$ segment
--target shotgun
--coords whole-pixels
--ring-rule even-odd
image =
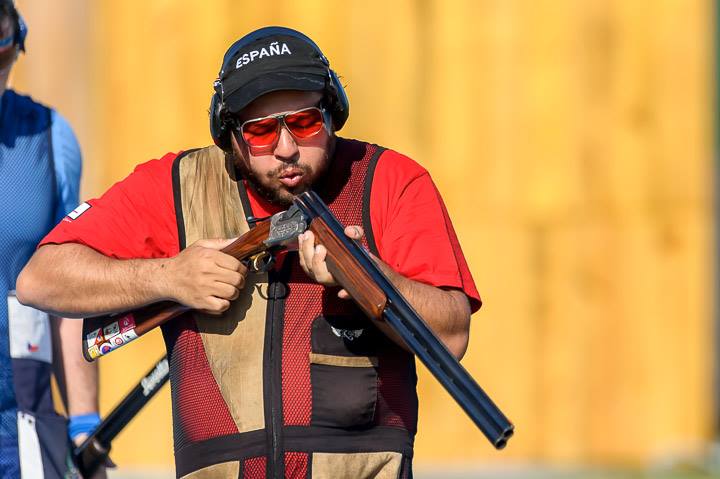
[[[493,445],[496,449],[503,449],[514,432],[514,426],[439,339],[380,269],[364,248],[344,234],[344,227],[315,192],[309,191],[297,196],[289,210],[273,215],[270,226],[264,221],[223,250],[241,260],[263,257],[259,263],[268,264],[274,250],[285,247],[307,228],[313,232],[319,244],[323,244],[327,250],[326,261],[328,269],[339,285],[345,289],[363,312],[373,320],[386,320],[390,326],[458,403]],[[125,344],[125,331],[130,331],[129,341],[189,309],[176,303],[162,302],[129,312],[98,318],[89,318],[93,322],[91,328],[86,318],[83,333],[85,341],[83,349],[86,359],[91,360]],[[108,333],[114,338],[121,337],[117,346],[107,340]],[[272,219],[276,222],[278,232],[273,236]],[[103,334],[102,342],[96,338]]]
[[[167,357],[163,357],[140,381],[122,401],[118,404],[83,442],[73,450],[73,459],[83,478],[90,478],[100,466],[106,463],[111,447],[112,441],[119,433],[137,414],[163,386],[169,379],[169,366]]]

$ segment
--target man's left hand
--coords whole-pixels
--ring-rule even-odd
[[[327,250],[324,245],[319,244],[315,245],[315,238],[313,232],[308,230],[298,236],[298,246],[300,263],[302,268],[308,276],[324,286],[333,287],[338,285],[335,279],[329,271],[326,262]],[[363,227],[353,225],[346,227],[344,231],[347,236],[354,240],[360,240],[364,235]],[[348,299],[351,297],[345,289],[341,289],[338,293],[338,297],[342,299]]]

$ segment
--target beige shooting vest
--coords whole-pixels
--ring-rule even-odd
[[[414,359],[380,334],[351,302],[337,299],[334,293],[311,281],[300,269],[296,253],[289,253],[274,271],[248,274],[244,289],[228,311],[219,318],[190,313],[163,326],[171,367],[176,472],[179,478],[253,478],[276,477],[320,478],[409,477],[417,413]],[[220,149],[213,146],[184,153],[175,160],[172,176],[181,249],[203,238],[232,238],[248,231],[252,214],[242,181],[237,181],[235,172]],[[328,176],[333,179],[319,193],[343,224],[364,224],[369,237],[369,194],[375,164],[383,150],[375,145],[340,139]]]

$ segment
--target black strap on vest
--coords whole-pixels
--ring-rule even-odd
[[[384,147],[378,146],[369,162],[365,178],[365,183],[363,193],[363,207],[362,211],[363,225],[368,247],[373,254],[379,257],[379,254],[372,227],[370,211],[370,204],[371,192],[375,171],[379,157],[387,150]]]
[[[240,200],[245,214],[245,219],[248,224],[250,229],[254,228],[256,224],[260,221],[267,219],[267,217],[263,218],[258,218],[254,216],[251,205],[248,195],[246,187],[239,171],[235,167],[236,176],[238,179],[237,183]]]

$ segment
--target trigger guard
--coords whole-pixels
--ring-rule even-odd
[[[252,271],[258,273],[262,273],[266,272],[274,266],[275,260],[275,256],[265,251],[248,258],[248,268]]]

